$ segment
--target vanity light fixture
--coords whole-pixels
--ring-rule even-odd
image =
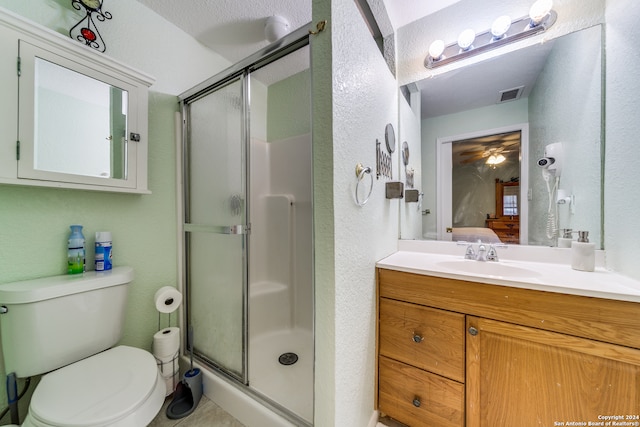
[[[431,69],[486,52],[504,45],[524,39],[544,32],[557,21],[557,13],[552,9],[553,5],[552,0],[538,0],[531,7],[528,15],[512,21],[507,15],[501,16],[494,20],[490,29],[477,34],[470,30],[463,31],[456,42],[445,45],[442,40],[436,40],[430,45],[428,54],[424,61],[425,68]]]
[[[542,23],[543,21],[551,11],[553,6],[553,0],[538,0],[531,6],[529,14],[530,20],[530,27],[535,27]]]
[[[494,20],[491,28],[492,42],[503,39],[506,35],[511,26],[511,18],[507,15],[503,15]]]
[[[457,42],[461,52],[467,51],[473,48],[473,43],[476,36],[475,32],[471,29],[465,29],[459,36]]]
[[[436,41],[432,42],[429,48],[429,56],[435,60],[441,60],[445,47],[444,41],[442,40],[434,40]]]

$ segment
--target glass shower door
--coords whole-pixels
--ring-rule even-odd
[[[208,93],[184,104],[187,121],[185,164],[185,186],[186,204],[184,229],[188,263],[185,267],[189,302],[187,320],[194,329],[194,354],[243,382],[247,383],[246,360],[246,328],[247,256],[246,157],[245,112],[243,99],[248,84],[246,76],[241,75]]]

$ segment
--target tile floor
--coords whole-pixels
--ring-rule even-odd
[[[211,400],[203,396],[198,406],[194,412],[185,418],[177,420],[171,420],[166,417],[166,409],[171,400],[170,398],[166,400],[161,411],[149,425],[149,427],[243,427],[243,425]]]

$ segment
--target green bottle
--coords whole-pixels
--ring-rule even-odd
[[[85,239],[83,234],[81,225],[70,225],[71,233],[68,240],[68,274],[82,274],[85,270]]]

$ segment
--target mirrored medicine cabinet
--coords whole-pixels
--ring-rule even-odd
[[[13,109],[7,109],[8,114],[0,116],[4,128],[13,127],[14,133],[2,131],[0,170],[0,183],[69,188],[118,192],[149,193],[147,182],[148,120],[148,89],[153,79],[72,40],[0,9],[0,54],[3,62],[12,62],[18,65],[12,70],[0,68],[1,90],[5,93],[15,95]]]

